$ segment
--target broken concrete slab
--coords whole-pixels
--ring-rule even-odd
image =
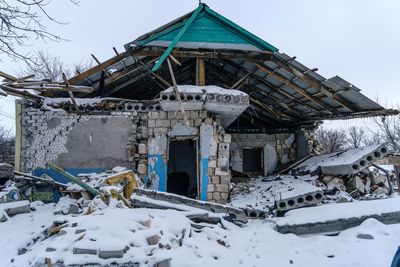
[[[380,145],[375,145],[358,148],[312,157],[302,163],[292,170],[292,173],[299,174],[316,174],[339,175],[348,175],[357,173],[370,166],[376,161],[384,157],[388,151],[386,144],[382,144]]]
[[[367,219],[373,218],[385,224],[391,224],[400,223],[400,198],[396,197],[394,198],[384,199],[365,201],[334,204],[293,210],[286,213],[285,217],[276,218],[277,227],[277,231],[281,233],[293,233],[299,235],[321,233],[339,232],[349,228],[357,226]]]
[[[30,202],[25,200],[26,201],[20,201],[5,203],[0,204],[0,209],[4,210],[7,214],[7,215],[11,217],[16,215],[18,214],[29,213],[30,211]]]
[[[192,207],[205,210],[214,213],[219,213],[228,214],[232,221],[240,223],[247,223],[247,220],[245,212],[242,209],[234,208],[230,206],[208,202],[202,201],[197,200],[174,194],[156,191],[141,189],[135,189],[135,194],[141,196],[145,196],[152,199],[157,200],[170,202],[170,203],[186,205]]]

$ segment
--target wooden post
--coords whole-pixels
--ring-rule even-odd
[[[205,62],[203,58],[196,57],[196,85],[201,86],[205,86],[206,82],[205,81]]]

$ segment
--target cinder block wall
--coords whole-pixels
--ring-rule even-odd
[[[115,166],[125,166],[138,172],[143,179],[150,176],[148,172],[150,165],[148,159],[149,141],[156,137],[164,136],[168,139],[172,134],[179,134],[180,126],[185,125],[185,121],[181,112],[167,112],[163,111],[151,112],[121,111],[109,111],[97,114],[84,114],[80,115],[60,109],[54,110],[45,110],[22,104],[21,109],[21,137],[20,170],[25,171],[30,171],[35,167],[43,167],[48,160],[66,168],[111,168]],[[207,145],[215,147],[207,157],[207,170],[203,171],[203,176],[207,176],[207,184],[203,186],[207,200],[222,203],[226,202],[229,197],[230,174],[229,167],[229,151],[230,135],[226,134],[213,115],[203,111],[187,111],[186,116],[189,128],[197,131],[193,134],[199,137],[201,125],[209,125],[212,129],[212,141]],[[167,159],[169,151],[165,151],[163,160]]]
[[[295,135],[292,133],[272,134],[263,133],[259,134],[232,134],[231,155],[231,161],[232,169],[242,172],[243,170],[243,148],[263,148],[263,159],[264,175],[271,174],[279,166],[296,160],[296,148]]]
[[[21,112],[21,138],[20,169],[23,171],[30,171],[35,167],[44,167],[46,162],[53,162],[63,167],[81,168],[97,168],[99,167],[110,168],[114,166],[128,166],[128,156],[126,145],[131,136],[131,129],[134,118],[133,113],[121,115],[78,115],[74,113],[68,113],[62,110],[52,111],[45,111],[31,107],[22,107]]]

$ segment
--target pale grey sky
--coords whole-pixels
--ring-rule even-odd
[[[270,43],[291,56],[296,56],[299,61],[311,68],[317,67],[320,74],[328,78],[334,75],[339,75],[361,89],[364,94],[373,99],[379,98],[381,104],[388,107],[395,107],[400,101],[400,95],[397,84],[400,73],[400,0],[332,0],[328,1],[314,0],[250,0],[246,1],[240,0],[205,0],[209,7]],[[66,63],[71,64],[89,59],[92,52],[102,61],[114,55],[112,48],[114,46],[121,52],[124,44],[149,31],[196,8],[198,0],[150,0],[144,1],[122,0],[107,1],[103,0],[82,0],[79,8],[65,0],[53,0],[48,11],[59,20],[68,21],[69,25],[48,24],[49,30],[70,40],[70,42],[52,43],[44,43],[39,40],[32,40],[33,45],[24,49],[24,51],[45,49],[55,56],[60,56]],[[14,74],[21,68],[21,63],[13,61],[1,54],[0,70]],[[0,97],[0,111],[14,116],[14,107],[12,98]],[[0,125],[14,128],[14,121],[0,114]],[[343,124],[352,124],[351,120]]]

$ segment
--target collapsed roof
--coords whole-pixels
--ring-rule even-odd
[[[360,89],[338,76],[327,79],[317,73],[317,69],[309,69],[294,58],[282,53],[276,48],[212,10],[206,4],[200,4],[197,9],[153,31],[148,33],[125,45],[125,51],[121,53],[116,52],[115,56],[68,80],[70,85],[93,87],[94,91],[76,94],[77,97],[111,97],[141,100],[147,100],[158,98],[160,92],[171,86],[171,76],[165,58],[171,58],[174,63],[173,70],[177,84],[217,85],[226,88],[233,88],[247,93],[250,97],[250,107],[229,127],[234,128],[279,129],[284,128],[292,128],[298,125],[311,124],[318,121],[329,119],[344,119],[398,114],[397,110],[386,109],[360,93]],[[58,96],[66,93],[60,92]]]

